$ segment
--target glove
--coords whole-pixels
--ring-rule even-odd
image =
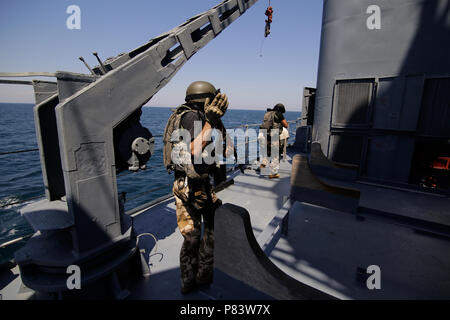
[[[174,183],[173,190],[174,195],[180,199],[183,203],[187,203],[189,200],[189,188],[186,184],[185,182],[185,178],[180,178]]]
[[[212,127],[215,127],[219,125],[219,121],[223,116],[226,112],[229,105],[228,99],[226,95],[220,93],[216,95],[216,96],[210,104],[208,98],[205,102],[205,113],[206,121],[210,123]]]

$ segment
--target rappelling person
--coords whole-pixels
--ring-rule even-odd
[[[283,115],[286,112],[284,104],[279,103],[272,109],[267,109],[262,125],[260,127],[260,132],[258,138],[262,155],[260,163],[260,168],[264,168],[269,164],[270,172],[269,179],[279,178],[279,174],[280,150],[280,136],[283,131],[283,128],[288,128],[288,124]]]
[[[267,37],[270,33],[270,27],[272,22],[273,14],[273,10],[272,6],[270,6],[266,9],[265,14],[267,16],[267,20],[265,20],[266,24],[265,29],[265,37]]]
[[[213,128],[223,130],[223,124],[221,120],[229,105],[227,96],[221,93],[210,83],[202,81],[196,81],[189,85],[186,92],[185,104],[178,107],[169,119],[164,134],[164,163],[169,172],[174,171],[174,180],[173,191],[176,203],[176,214],[178,227],[184,239],[180,252],[181,292],[187,294],[199,286],[212,284],[213,278],[214,228],[214,212],[221,204],[221,200],[216,197],[209,180],[209,174],[215,164],[209,165],[203,162],[197,164],[194,158],[202,157],[205,148],[210,140]],[[178,129],[183,129],[190,134],[191,139],[187,141],[180,139],[173,141],[173,132]],[[203,237],[201,227],[202,217],[204,224]],[[174,155],[181,155],[179,159],[174,159]],[[197,130],[193,129],[197,126]]]

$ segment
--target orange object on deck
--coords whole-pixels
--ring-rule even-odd
[[[450,170],[450,157],[438,157],[438,158],[434,160],[432,167],[433,169],[446,170]]]

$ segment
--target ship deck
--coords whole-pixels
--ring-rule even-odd
[[[271,180],[251,169],[242,174],[238,171],[233,174],[234,184],[218,193],[224,203],[229,203],[245,208],[249,214],[254,235],[268,257],[279,269],[295,279],[339,299],[441,299],[450,297],[450,276],[447,271],[450,266],[450,237],[448,232],[450,225],[450,200],[449,196],[377,185],[361,181],[347,182],[322,179],[332,184],[360,190],[358,215],[301,202],[296,202],[289,206],[289,220],[287,234],[282,235],[274,231],[280,223],[279,213],[285,210],[286,200],[291,191],[292,153],[286,162],[281,162],[280,179]],[[134,218],[137,233],[152,232],[158,240],[157,246],[152,238],[148,237],[140,243],[140,247],[152,252],[150,257],[152,275],[140,283],[129,298],[134,299],[265,299],[272,298],[216,269],[214,284],[208,288],[203,288],[187,295],[180,294],[179,261],[179,251],[183,240],[175,221],[175,210],[173,198],[146,210]],[[365,282],[368,277],[365,269],[371,265],[379,266],[383,273],[383,290],[368,290]],[[271,242],[271,246],[263,247],[264,242]],[[268,235],[277,239],[265,239]],[[237,259],[245,258],[236,254]]]
[[[231,173],[229,178],[235,182],[217,193],[224,204],[229,203],[245,208],[249,212],[253,234],[269,259],[281,270],[298,281],[340,299],[405,299],[450,298],[450,254],[450,232],[450,200],[448,196],[376,185],[359,181],[347,182],[324,179],[329,183],[360,190],[358,215],[302,202],[290,203],[287,199],[291,192],[292,160],[294,154],[288,154],[287,161],[280,163],[280,179],[269,180],[264,169],[260,174],[251,169]],[[250,286],[216,269],[213,286],[199,289],[187,295],[180,294],[179,254],[183,239],[177,227],[174,200],[172,196],[132,214],[136,234],[148,234],[139,238],[139,246],[150,263],[151,275],[138,282],[129,295],[128,299],[177,300],[256,299],[260,300],[273,298]],[[4,279],[5,273],[0,273],[0,283],[8,283],[0,287],[0,293],[3,299],[32,299],[32,293],[21,285],[17,266]],[[369,265],[379,265],[382,272],[382,290],[368,290],[364,282],[367,277],[365,270]],[[280,214],[289,210],[287,234],[282,235],[274,230],[280,225]],[[236,259],[246,259],[237,254]],[[272,246],[263,246],[270,242]]]
[[[151,276],[141,281],[131,295],[130,299],[241,299],[265,299],[269,297],[241,282],[235,280],[217,270],[215,276],[214,284],[209,288],[204,288],[184,296],[180,292],[180,281],[179,254],[183,239],[177,227],[176,220],[174,199],[170,198],[158,204],[134,215],[134,224],[137,234],[144,233],[152,233],[158,240],[156,247],[153,237],[143,237],[139,242],[139,247],[146,250],[147,256],[150,250]],[[268,170],[264,169],[259,173],[249,169],[243,175],[239,170],[233,173],[227,178],[235,180],[233,184],[216,193],[223,203],[231,203],[245,208],[250,214],[252,226],[255,237],[259,236],[272,220],[281,208],[289,195],[290,190],[291,158],[288,154],[286,161],[280,161],[280,178],[271,180],[267,178]]]

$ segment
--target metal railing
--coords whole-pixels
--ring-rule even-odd
[[[237,145],[235,146],[240,146],[245,145],[245,163],[248,164],[252,161],[255,161],[255,159],[249,159],[249,150],[248,146],[251,142],[252,143],[259,141],[257,139],[253,140],[250,141],[249,138],[248,129],[252,127],[257,127],[261,126],[261,122],[257,124],[248,124],[242,125],[238,127],[232,128],[231,129],[245,128],[245,142]],[[300,118],[295,119],[297,120],[291,120],[286,122],[289,124],[296,124],[296,127],[298,127],[298,123],[300,120]],[[292,139],[291,134],[291,132],[289,132],[289,136],[288,141]],[[290,130],[288,127],[288,131]]]
[[[245,163],[248,164],[250,163],[249,154],[249,150],[248,146],[250,143],[257,142],[257,139],[249,141],[248,129],[252,127],[258,127],[262,124],[246,124],[236,127],[229,129],[234,129],[245,128],[245,142],[238,145],[245,145]],[[0,209],[12,206],[17,205],[33,200],[39,199],[45,197],[44,193],[43,195],[33,197],[13,202],[0,205]],[[156,191],[158,191],[171,186],[168,184],[161,185],[162,186],[145,191],[127,200],[128,201],[133,201],[143,196]],[[9,246],[26,239],[30,238],[33,235],[31,234],[0,244],[0,249],[3,249]],[[151,203],[155,204],[153,200],[128,211],[131,212],[136,212],[136,208],[142,208]],[[30,150],[26,150],[7,153],[0,153],[0,155],[16,153],[23,152],[28,152],[37,151],[40,149],[34,149]],[[131,174],[135,174],[139,172],[129,172],[129,171],[122,174],[117,175],[121,177]],[[290,124],[298,124],[299,119],[295,120],[287,121],[289,125]],[[239,170],[236,164],[235,166],[228,170],[228,173],[233,171]],[[157,199],[165,200],[172,194],[168,194]],[[147,169],[154,169],[159,167],[153,166],[148,166]],[[162,138],[164,135],[155,135],[154,137]],[[290,135],[289,139],[293,138]]]
[[[247,151],[249,143],[257,142],[257,139],[249,141],[248,129],[252,127],[258,127],[262,124],[257,124],[247,124],[235,127],[229,129],[234,129],[245,128],[245,135],[246,139],[244,143],[239,144],[235,146],[245,145]],[[46,195],[41,195],[39,196],[34,196],[34,197],[21,200],[12,203],[8,203],[0,205],[0,209],[10,206],[15,205],[32,200],[35,200]],[[21,153],[39,151],[39,149],[28,149],[26,150],[20,150],[5,152],[0,152],[0,156],[5,155]],[[121,177],[131,174],[136,173],[135,172],[127,172],[117,175]],[[288,124],[298,123],[299,119],[295,120],[288,121],[287,120]],[[157,166],[148,166],[147,169],[153,169],[158,168]],[[154,138],[162,138],[164,135],[155,135]],[[289,140],[292,138],[290,135]]]
[[[248,155],[249,151],[248,145],[258,141],[257,139],[253,140],[249,140],[248,129],[252,127],[258,127],[262,124],[258,123],[259,124],[247,124],[235,127],[229,129],[234,129],[245,128],[245,139],[244,143],[238,144],[235,146],[240,146],[245,145],[245,162],[246,164],[250,163]],[[45,197],[43,193],[42,195],[34,196],[33,197],[20,200],[10,203],[1,204],[0,209],[16,205],[19,205],[23,203]],[[0,156],[10,154],[39,151],[39,149],[30,149],[26,150],[22,150],[7,152],[0,153]],[[132,172],[128,171],[117,175],[118,177],[122,177],[126,176],[130,174],[135,174],[140,172]],[[295,120],[287,121],[289,125],[290,124],[297,124],[300,119]],[[159,168],[158,166],[147,166],[147,169],[154,169]],[[164,135],[155,135],[154,138],[162,138]],[[291,135],[288,140],[292,139]],[[143,195],[149,192],[144,192]],[[130,201],[135,199],[133,197]]]

